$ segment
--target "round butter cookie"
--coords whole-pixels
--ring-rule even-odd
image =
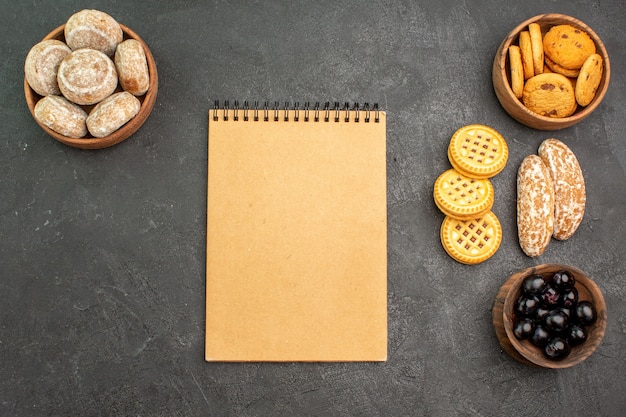
[[[80,105],[91,105],[99,102],[113,93],[117,87],[118,79],[116,69],[112,60],[102,52],[91,49],[79,49],[66,56],[59,66],[57,78],[61,93],[69,100]]]
[[[577,78],[575,86],[575,97],[579,105],[584,106],[589,105],[595,96],[598,87],[601,81],[603,72],[603,64],[602,57],[598,54],[592,54],[587,59],[581,68],[579,75]]]
[[[553,26],[546,34],[543,39],[544,54],[553,62],[567,69],[580,69],[582,65],[589,55],[596,53],[596,46],[594,42],[588,34],[582,30],[567,24]]]
[[[86,48],[98,50],[102,52],[108,56],[112,56],[117,46],[123,39],[123,32],[118,22],[112,17],[106,13],[96,10],[86,9],[73,14],[67,21],[64,29],[65,41],[72,50]]]
[[[565,76],[555,73],[543,73],[533,77],[525,83],[522,100],[525,106],[530,110],[538,114],[546,117],[559,118],[567,117],[573,114],[577,107],[574,90],[571,82]]]
[[[466,220],[477,218],[490,211],[494,202],[494,189],[491,183],[488,179],[478,179],[466,177],[454,169],[449,169],[440,175],[435,182],[434,187],[434,199],[437,206],[444,214],[457,219]]]
[[[565,68],[554,62],[547,57],[546,56],[544,60],[547,68],[550,68],[551,72],[557,73],[563,75],[567,77],[578,77],[580,70],[578,69],[569,69]]]
[[[521,54],[522,61],[523,67],[524,77],[525,81],[535,75],[532,47],[530,35],[529,31],[525,30],[520,32],[519,37],[519,46]]]
[[[43,98],[36,103],[34,110],[34,116],[44,125],[56,132],[67,137],[74,138],[81,138],[87,134],[86,121],[88,115],[81,107],[60,96],[52,95]]]
[[[129,92],[124,91],[113,94],[102,101],[95,106],[89,115],[86,121],[87,128],[92,135],[99,138],[107,136],[115,131],[132,119],[140,110],[141,104],[139,100]]]
[[[535,75],[538,74],[543,73],[544,63],[543,38],[540,25],[537,23],[530,23],[528,26],[530,36],[532,52],[533,60],[533,66]]]
[[[521,99],[523,93],[524,81],[524,74],[521,53],[519,46],[515,45],[511,45],[508,50],[509,58],[509,62],[511,82],[511,88],[515,96],[519,99]]]
[[[116,50],[114,60],[117,69],[119,82],[124,90],[136,96],[140,96],[146,93],[149,87],[149,71],[145,52],[140,42],[133,39],[128,39],[119,44]]]
[[[494,129],[484,125],[474,124],[465,126],[457,130],[452,137],[448,149],[448,157],[452,166],[461,173],[472,178],[489,178],[494,176],[503,170],[507,162],[509,153],[507,144],[501,134]]]
[[[493,212],[489,212],[479,218],[465,221],[452,218],[448,216],[444,219],[441,227],[440,236],[443,247],[452,258],[461,263],[470,265],[480,263],[488,259],[495,254],[499,247],[502,239],[502,229],[499,220]]]
[[[58,68],[61,62],[67,55],[71,53],[71,49],[64,43],[58,40],[43,40],[32,47],[26,57],[24,68],[26,80],[32,89],[38,94],[42,96],[55,95],[59,95],[60,91],[57,80],[57,74]]]

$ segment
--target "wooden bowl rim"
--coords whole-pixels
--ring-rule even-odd
[[[541,367],[554,369],[567,368],[578,364],[588,358],[596,349],[602,341],[606,331],[607,317],[606,305],[602,292],[595,282],[585,273],[579,269],[570,265],[560,264],[543,264],[530,267],[512,274],[506,282],[511,285],[504,301],[502,322],[509,342],[514,350],[530,363]],[[577,286],[582,285],[592,294],[595,308],[598,314],[598,320],[596,321],[593,335],[583,344],[572,348],[572,353],[562,361],[552,361],[542,356],[539,351],[540,349],[533,346],[527,341],[518,341],[513,332],[513,306],[516,298],[514,294],[518,293],[522,280],[532,274],[542,274],[554,272],[559,270],[568,270],[574,274],[577,280]]]
[[[158,75],[154,58],[149,48],[142,38],[131,29],[123,24],[118,23],[124,34],[124,40],[129,39],[136,39],[143,47],[147,60],[150,78],[148,91],[144,95],[136,97],[141,101],[141,106],[139,111],[135,117],[117,130],[106,137],[98,138],[87,136],[80,138],[71,138],[60,134],[47,127],[36,118],[34,112],[35,106],[39,100],[43,98],[32,89],[24,76],[24,88],[27,105],[31,114],[39,126],[49,135],[60,142],[72,147],[84,149],[100,149],[112,146],[125,140],[137,131],[143,124],[150,114],[155,104],[158,90]],[[61,24],[41,40],[58,39],[64,41],[64,34],[65,24]]]
[[[503,83],[505,97],[510,103],[526,115],[529,119],[533,119],[552,128],[547,130],[555,130],[567,127],[579,122],[591,114],[602,102],[607,92],[610,80],[610,61],[608,53],[602,40],[593,29],[579,19],[568,15],[555,13],[548,13],[534,16],[522,22],[509,32],[499,47],[494,61],[493,70],[499,70],[498,82]],[[507,72],[508,52],[508,47],[519,37],[519,33],[533,23],[540,23],[547,20],[552,21],[562,21],[562,24],[571,24],[587,32],[596,45],[597,51],[603,58],[604,69],[600,87],[593,100],[588,106],[576,111],[573,115],[562,118],[552,118],[535,113],[528,109],[513,93]],[[492,79],[495,84],[496,81],[495,73]],[[531,124],[523,123],[530,127],[536,127]]]

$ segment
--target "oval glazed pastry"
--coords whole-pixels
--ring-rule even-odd
[[[531,257],[539,256],[544,252],[548,245],[552,236],[554,228],[554,216],[555,196],[553,182],[548,168],[540,157],[536,155],[529,155],[522,162],[518,170],[517,179],[517,216],[518,236],[520,245],[525,254]]]
[[[123,39],[123,32],[118,22],[112,17],[106,13],[96,10],[85,9],[73,14],[66,23],[64,31],[65,41],[72,50],[86,48],[98,50],[109,56],[112,56],[117,46]]]
[[[555,202],[554,217],[554,228],[553,235],[556,239],[563,240],[569,239],[575,232],[582,221],[585,212],[586,196],[584,177],[576,156],[567,145],[556,139],[550,138],[541,143],[538,153],[550,172],[554,187]]]
[[[141,43],[133,39],[128,39],[119,44],[116,50],[114,60],[117,69],[119,82],[123,89],[136,96],[140,96],[146,93],[149,87],[149,71],[145,52]]]
[[[39,42],[31,48],[26,58],[24,68],[26,80],[32,89],[38,94],[42,96],[53,95],[59,95],[60,92],[57,80],[57,74],[58,68],[61,62],[67,55],[71,53],[71,49],[64,43],[58,40],[49,39]]]
[[[118,80],[116,68],[112,60],[102,52],[91,49],[79,49],[66,56],[59,66],[57,78],[61,93],[69,100],[80,105],[91,105],[99,102],[113,93],[117,86]]]
[[[72,138],[81,138],[87,134],[86,122],[87,114],[81,107],[60,96],[51,95],[43,98],[36,103],[34,110],[34,115],[40,122],[52,130],[62,135]]]
[[[141,104],[139,100],[133,95],[124,91],[112,95],[96,105],[89,115],[86,121],[87,127],[90,133],[95,137],[101,138],[109,135],[131,120],[139,111]]]

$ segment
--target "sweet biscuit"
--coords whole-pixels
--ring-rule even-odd
[[[530,110],[538,114],[546,117],[559,118],[570,116],[576,109],[577,105],[573,87],[569,80],[563,75],[554,73],[545,73],[534,76],[525,83],[522,100],[525,106]]]
[[[524,79],[523,65],[521,56],[521,52],[519,46],[515,45],[511,45],[508,50],[509,56],[509,60],[511,83],[511,88],[514,94],[517,98],[521,98],[523,93]]]
[[[519,35],[519,45],[522,61],[523,70],[524,74],[525,81],[535,75],[533,59],[533,55],[531,42],[530,35],[528,31],[522,31]]]
[[[439,176],[434,185],[434,199],[437,206],[444,214],[457,219],[466,220],[477,218],[490,211],[494,201],[494,190],[490,181],[486,179],[477,179],[466,177],[454,169],[449,169]]]
[[[542,142],[537,153],[549,170],[554,188],[554,224],[553,237],[560,240],[569,239],[576,231],[583,219],[586,201],[586,194],[584,177],[576,156],[566,144],[554,138]]]
[[[97,103],[110,95],[115,91],[118,81],[117,72],[113,61],[103,53],[99,51],[91,49],[79,49],[66,56],[59,66],[57,78],[60,90],[65,97],[76,104],[83,105],[91,105]]]
[[[507,144],[501,134],[494,129],[484,125],[475,124],[465,126],[457,130],[452,137],[448,149],[448,157],[451,164],[454,168],[462,174],[471,178],[489,178],[494,176],[503,170],[507,162],[509,153]]]
[[[53,95],[60,95],[57,79],[57,74],[58,68],[61,62],[67,55],[71,53],[71,49],[64,43],[58,40],[50,40],[42,41],[33,46],[27,55],[24,67],[25,77],[30,87],[38,94],[42,96]]]
[[[596,45],[589,35],[584,31],[567,24],[553,26],[545,35],[543,41],[544,53],[553,62],[567,69],[580,69],[582,65],[588,56],[596,52]]]
[[[499,221],[495,214],[491,211],[479,218],[465,221],[446,216],[441,226],[440,233],[440,238],[444,249],[452,258],[461,263],[471,265],[480,263],[488,259],[495,254],[499,247],[502,239],[502,229]]]
[[[544,59],[547,68],[550,68],[552,72],[557,73],[563,75],[567,77],[574,78],[578,76],[580,71],[579,69],[568,69],[563,67],[556,63],[551,60],[546,56]]]
[[[108,56],[112,56],[117,46],[123,39],[123,32],[118,22],[112,17],[106,13],[96,10],[85,9],[73,14],[67,21],[64,30],[65,41],[72,50],[86,48],[98,50],[102,52]]]
[[[602,57],[598,54],[592,54],[587,59],[581,68],[576,84],[575,91],[575,96],[578,103],[582,106],[586,106],[591,103],[596,94],[596,92],[601,81],[603,72],[603,64]]]
[[[533,66],[535,75],[543,73],[544,63],[543,38],[540,25],[537,23],[530,23],[528,27],[531,43],[532,52],[533,60]]]
[[[572,86],[572,87],[576,92],[577,78],[573,78],[567,77],[568,80]]]
[[[533,257],[541,255],[548,246],[554,230],[554,218],[555,196],[553,182],[548,168],[540,157],[536,155],[529,155],[522,161],[517,174],[517,220],[519,244],[526,255]]]
[[[60,96],[52,95],[45,97],[38,101],[34,108],[34,115],[37,120],[52,130],[64,136],[72,138],[81,138],[87,134],[86,121],[88,115],[81,107]]]
[[[125,91],[116,93],[108,97],[96,105],[91,112],[86,120],[86,124],[89,131],[94,137],[102,138],[109,135],[131,120],[140,110],[141,104],[139,100],[135,96]]]
[[[124,90],[136,96],[140,96],[146,93],[149,87],[149,71],[145,52],[141,43],[133,39],[128,39],[119,44],[115,52],[114,60],[117,71],[120,84]]]

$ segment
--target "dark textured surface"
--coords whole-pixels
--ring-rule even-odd
[[[625,7],[623,1],[514,1],[483,0],[419,2],[325,2],[68,1],[2,2],[0,17],[0,101],[0,405],[0,416],[133,415],[209,416],[338,415],[369,416],[433,415],[626,416],[626,273],[623,237],[626,233],[626,145]],[[207,110],[214,99],[377,102],[388,112],[388,238],[389,360],[383,364],[207,364],[203,360]],[[30,117],[22,92],[23,62],[30,47],[81,8],[99,8],[135,30],[152,48],[160,75],[159,97],[150,119],[132,138],[112,148],[92,152],[72,149],[47,137]],[[610,88],[599,110],[577,126],[558,132],[539,132],[518,124],[500,108],[491,85],[491,62],[501,40],[518,22],[544,12],[566,13],[583,20],[605,40],[613,70]],[[517,269],[549,262],[569,263],[592,275],[604,293],[609,315],[606,337],[593,356],[576,367],[556,372],[518,365],[500,349],[491,325],[491,305],[500,285]],[[502,222],[505,240],[495,256],[479,266],[464,266],[449,259],[439,243],[439,226],[443,217],[432,201],[432,184],[449,165],[445,149],[454,130],[469,123],[489,124],[506,136],[511,152],[507,168],[492,180],[496,191],[494,210]],[[545,254],[535,260],[525,256],[516,241],[515,174],[521,160],[551,135],[567,143],[578,156],[588,187],[587,211],[580,229],[568,242],[552,242]]]

